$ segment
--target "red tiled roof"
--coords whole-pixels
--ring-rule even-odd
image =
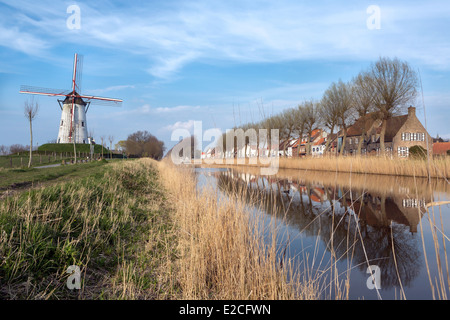
[[[433,154],[446,154],[449,149],[450,151],[450,142],[439,142],[433,144]]]
[[[318,141],[313,144],[315,146],[323,144],[326,140],[326,138],[322,137],[322,138],[318,140]]]

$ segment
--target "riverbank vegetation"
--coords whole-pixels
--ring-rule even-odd
[[[205,184],[201,192],[196,190],[196,182],[190,168],[178,169],[168,161],[164,161],[159,164],[163,184],[168,193],[168,199],[174,209],[174,219],[179,229],[178,251],[179,255],[178,267],[179,281],[183,299],[317,299],[319,291],[316,283],[306,275],[298,275],[292,270],[289,261],[284,261],[275,242],[276,230],[270,222],[264,221],[262,217],[253,217],[242,198],[247,196],[243,190],[228,194],[226,198],[218,199],[216,190]],[[264,235],[272,240],[271,244],[264,243]],[[269,236],[263,234],[269,232]],[[291,281],[287,281],[288,275]]]
[[[317,171],[336,172],[355,173],[379,175],[400,176],[441,178],[446,179],[450,178],[450,157],[435,157],[429,160],[423,159],[404,159],[384,157],[368,156],[357,156],[337,157],[333,156],[315,157],[293,158],[281,157],[277,160],[271,162],[280,169],[292,169]],[[252,164],[248,158],[244,159],[232,159],[231,164],[229,159],[223,159],[223,164],[213,164],[204,162],[201,166],[208,167],[234,167],[238,166],[259,167],[264,167],[268,165],[263,165],[256,161]]]
[[[148,159],[106,163],[84,176],[45,187],[27,190],[4,198],[0,203],[0,297],[4,299],[317,299],[317,284],[291,270],[289,261],[282,260],[275,241],[268,245],[262,240],[266,230],[265,222],[254,218],[239,198],[244,194],[237,193],[228,199],[218,199],[213,189],[207,188],[202,192],[197,192],[195,176],[191,170]],[[67,288],[68,266],[79,266],[81,274],[81,290]]]

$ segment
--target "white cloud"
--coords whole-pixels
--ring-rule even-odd
[[[189,131],[190,131],[193,129],[195,120],[189,120],[187,121],[177,121],[176,123],[169,125],[166,126],[161,129],[164,131],[173,131],[177,129],[185,129]]]

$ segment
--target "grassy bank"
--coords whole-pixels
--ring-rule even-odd
[[[88,176],[97,173],[103,173],[102,168],[100,168],[108,162],[105,160],[103,161],[96,161],[87,163],[72,165],[64,165],[56,167],[44,168],[32,168],[8,169],[0,168],[0,193],[9,190],[25,187],[29,187],[43,182],[65,180],[69,180],[73,178],[79,178]]]
[[[315,158],[311,157],[299,158],[279,158],[278,167],[281,169],[296,169],[318,171],[357,173],[361,173],[378,175],[428,177],[428,172],[431,177],[440,178],[450,178],[450,157],[438,157],[431,159],[429,164],[427,160],[417,159],[406,159],[374,157],[348,156],[350,157],[327,157]],[[258,167],[262,165],[258,164],[249,164],[249,160],[245,158],[245,163],[241,164],[235,159],[232,164],[227,164],[224,159],[223,164],[203,164],[203,166],[223,167],[226,166],[245,166]]]
[[[38,147],[38,151],[42,153],[44,152],[51,153],[74,153],[74,147],[73,143],[47,143],[49,144],[44,144]],[[90,144],[76,144],[76,152],[86,153],[90,153]],[[99,153],[105,153],[109,153],[109,149],[104,146],[103,149],[101,144],[95,144],[94,147],[94,153],[98,154]]]
[[[175,258],[174,234],[169,213],[154,164],[144,160],[119,162],[99,167],[87,176],[44,188],[37,189],[4,199],[0,204],[0,299],[65,299],[69,298],[94,299],[143,299],[170,298],[177,289],[176,283],[171,276],[171,261]],[[65,285],[69,276],[66,269],[72,265],[79,266],[81,271],[81,289],[71,291]]]

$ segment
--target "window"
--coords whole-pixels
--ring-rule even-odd
[[[398,157],[408,157],[409,155],[409,148],[407,147],[398,147]]]
[[[355,144],[358,144],[358,137],[355,137]]]
[[[61,122],[60,126],[63,126],[63,120],[61,120]]]
[[[82,127],[84,127],[84,121],[81,122]]]
[[[402,133],[402,141],[425,141],[425,133]]]
[[[352,142],[352,138],[349,138],[349,143],[351,146]]]
[[[425,133],[417,133],[415,134],[416,136],[416,141],[425,141]]]
[[[404,141],[410,141],[411,139],[411,133],[404,132],[403,134],[402,132],[402,135],[401,140]]]

